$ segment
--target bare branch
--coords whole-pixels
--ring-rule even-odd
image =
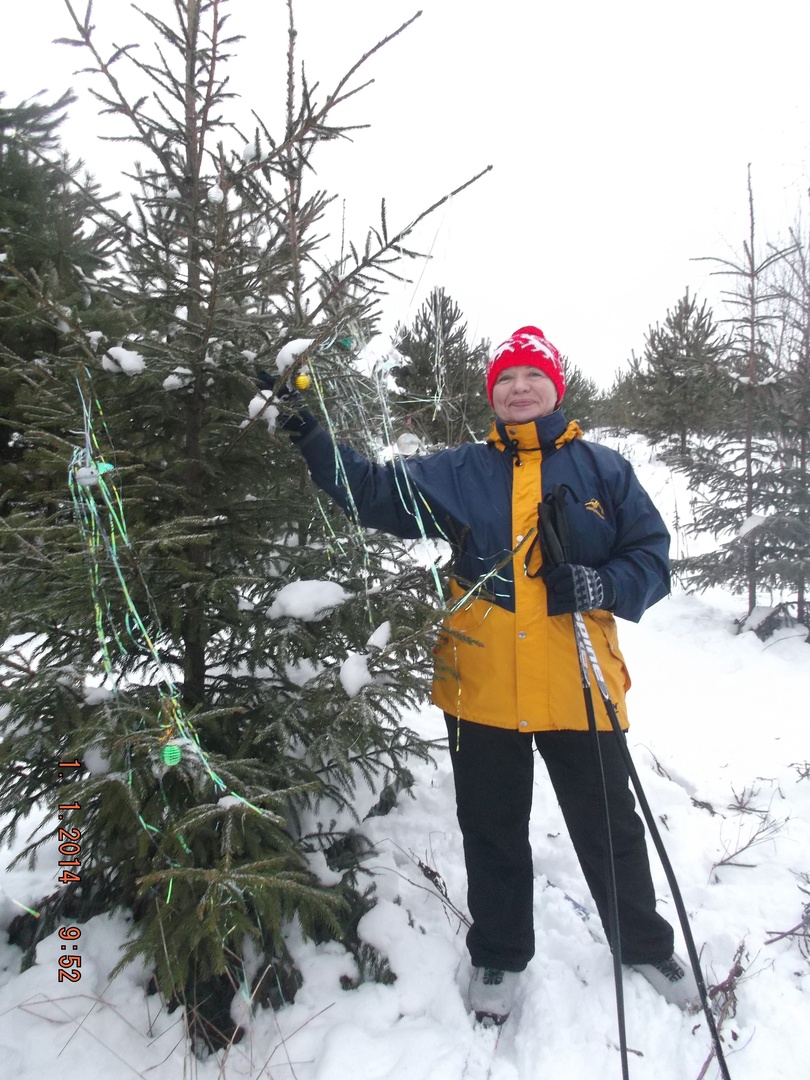
[[[493,166],[489,165],[474,176],[435,202],[415,218],[411,223],[381,245],[374,251],[367,250],[363,258],[358,260],[356,267],[336,283],[312,314],[312,318],[316,317],[333,298],[353,281],[374,266],[379,266],[384,256],[392,251],[398,257],[404,254],[413,257],[417,254],[403,249],[402,242],[421,222],[440,207],[470,186],[492,170]]]

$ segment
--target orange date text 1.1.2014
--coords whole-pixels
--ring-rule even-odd
[[[61,857],[58,864],[63,869],[57,880],[62,884],[77,883],[81,881],[80,871],[81,865],[81,831],[77,828],[68,828],[60,827],[58,831],[59,853]],[[70,762],[60,761],[57,766],[61,769],[82,769],[82,763],[77,759]],[[60,811],[77,810],[81,808],[78,802],[70,804],[59,804],[59,821],[63,820],[65,815]],[[60,780],[64,775],[61,771],[59,775]]]
[[[81,831],[77,828],[69,828],[60,826],[58,830],[58,850],[61,857],[58,864],[62,871],[57,880],[64,885],[81,881]],[[62,943],[60,948],[63,954],[58,957],[58,981],[78,982],[81,978],[81,957],[78,953],[81,930],[74,926],[59,928],[58,936]],[[59,805],[59,821],[63,820],[65,816],[64,811],[79,810],[82,806],[77,802]],[[77,759],[71,762],[61,761],[57,764],[60,770],[81,769],[83,764]],[[59,778],[63,779],[64,773],[60,771]]]

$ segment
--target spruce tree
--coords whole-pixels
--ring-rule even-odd
[[[353,353],[375,330],[380,286],[413,226],[390,234],[385,219],[350,256],[328,255],[319,228],[331,197],[314,186],[312,160],[321,143],[346,133],[333,114],[355,91],[356,66],[322,99],[299,72],[292,4],[286,48],[288,69],[285,129],[274,136],[260,120],[249,134],[228,121],[227,62],[238,41],[228,34],[226,0],[189,0],[164,19],[144,13],[156,47],[148,61],[127,45],[108,57],[98,51],[88,5],[69,40],[100,78],[93,92],[143,158],[131,171],[132,209],[117,212],[93,197],[86,221],[116,245],[92,283],[90,307],[36,291],[37,319],[53,320],[60,337],[31,370],[20,359],[13,376],[28,395],[15,420],[33,451],[6,471],[12,506],[0,521],[3,569],[0,803],[9,839],[36,806],[51,811],[20,857],[29,858],[67,826],[80,836],[81,856],[41,904],[36,936],[116,907],[132,909],[136,924],[122,962],[143,955],[166,999],[187,1005],[196,1041],[215,1045],[232,1034],[200,1001],[243,988],[266,1001],[293,996],[298,981],[284,946],[284,928],[295,917],[309,935],[336,937],[367,959],[352,930],[373,899],[360,862],[367,848],[355,807],[359,787],[407,789],[409,760],[431,749],[398,719],[425,691],[424,629],[435,619],[432,581],[397,540],[363,534],[319,499],[283,433],[270,428],[278,405],[271,394],[256,398],[256,374],[266,368],[284,381],[307,367],[313,385],[307,394],[338,436],[367,430],[374,445],[375,422],[358,412],[374,395],[356,371]]]
[[[441,287],[436,287],[424,303],[410,326],[398,326],[395,332],[396,350],[402,361],[392,365],[390,370],[398,389],[394,396],[396,418],[427,445],[452,446],[471,439],[481,439],[486,433],[493,417],[484,386],[489,347],[484,340],[473,346],[468,339],[468,330],[459,306]]]
[[[770,483],[771,503],[769,512],[759,528],[759,541],[763,549],[760,571],[765,584],[780,593],[787,594],[795,605],[797,621],[810,628],[810,612],[807,601],[807,585],[810,578],[810,233],[798,226],[791,230],[792,244],[774,266],[774,288],[779,316],[774,327],[779,359],[772,401],[776,442],[775,467]]]
[[[733,389],[720,416],[719,435],[694,448],[685,466],[693,486],[700,491],[694,503],[695,519],[694,530],[725,538],[721,547],[711,553],[683,560],[679,566],[699,588],[722,584],[746,595],[748,615],[755,609],[761,581],[761,557],[758,528],[761,518],[769,514],[774,477],[778,470],[773,441],[773,397],[776,372],[772,330],[776,315],[770,272],[784,254],[771,248],[765,256],[758,254],[753,193],[749,169],[748,184],[749,230],[740,260],[716,259],[719,274],[731,279],[731,286],[724,294],[731,313],[726,321],[729,331],[726,353],[726,373]]]
[[[3,104],[6,95],[0,94],[0,403],[0,464],[23,453],[21,434],[13,420],[18,395],[26,393],[13,372],[28,369],[42,356],[60,349],[59,308],[91,303],[90,278],[104,264],[106,239],[92,230],[84,231],[86,216],[98,194],[97,186],[86,176],[79,187],[73,182],[82,174],[82,162],[72,161],[60,146],[59,130],[73,98],[68,92],[54,102],[34,100],[8,107]],[[50,304],[43,306],[37,296],[43,292]]]

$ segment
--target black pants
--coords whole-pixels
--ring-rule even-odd
[[[473,922],[466,939],[473,964],[520,972],[534,955],[532,854],[529,841],[529,821],[532,801],[534,744],[543,757],[581,867],[609,940],[608,865],[601,773],[591,732],[553,731],[530,734],[468,722],[445,714],[455,781],[458,819],[462,834],[468,881],[468,906]],[[615,867],[622,960],[629,964],[658,962],[672,955],[674,939],[672,928],[655,910],[655,899],[642,822],[636,812],[626,767],[614,731],[599,735],[606,782]]]

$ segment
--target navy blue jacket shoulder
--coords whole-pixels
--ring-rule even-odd
[[[558,484],[565,485],[573,496],[567,503],[571,546],[570,561],[594,567],[608,574],[616,591],[615,614],[637,622],[644,610],[669,592],[669,535],[660,516],[626,459],[607,447],[583,440],[576,424],[569,425],[560,409],[551,415],[513,429],[497,421],[486,443],[468,443],[427,456],[376,464],[346,445],[335,445],[323,427],[315,426],[299,443],[314,481],[361,524],[406,538],[433,537],[448,540],[454,552],[453,575],[466,589],[483,580],[480,591],[501,608],[515,610],[514,563],[509,557],[524,536],[514,532],[513,522],[536,514],[536,504]]]

